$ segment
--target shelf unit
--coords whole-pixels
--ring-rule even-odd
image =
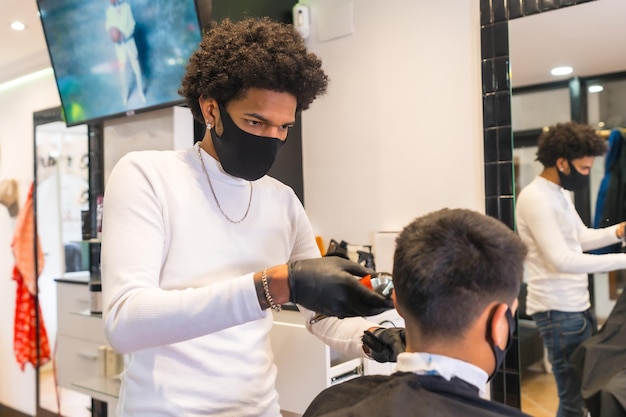
[[[100,346],[108,344],[104,332],[101,314],[91,314],[89,308],[89,301],[88,279],[57,279],[57,303],[58,315],[57,344],[57,374],[59,386],[86,394],[95,400],[107,403],[107,409],[115,410],[119,393],[120,383],[118,379],[110,377],[99,377],[98,352]]]

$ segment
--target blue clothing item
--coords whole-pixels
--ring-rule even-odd
[[[608,140],[608,150],[605,158],[604,171],[604,176],[601,181],[597,197],[593,228],[599,228],[604,226],[601,226],[602,217],[605,205],[608,186],[611,178],[611,169],[616,162],[617,164],[620,154],[623,140],[621,132],[619,129],[613,129],[610,134]]]
[[[611,204],[621,204],[619,196],[608,197],[608,193],[614,193],[620,189],[619,183],[622,176],[621,171],[621,164],[624,157],[622,154],[623,143],[624,139],[620,129],[613,129],[610,134],[608,140],[608,151],[605,158],[604,171],[604,176],[601,181],[598,192],[593,225],[594,228],[601,228],[621,221],[621,219],[609,218],[609,213],[615,213],[616,209],[609,207],[609,212],[605,212],[607,201]],[[589,252],[595,254],[616,253],[621,251],[621,245],[620,243]]]
[[[569,360],[576,348],[595,333],[597,328],[596,320],[590,310],[579,312],[564,312],[553,310],[531,315],[539,330],[545,346],[548,352],[548,357],[556,381],[559,398],[559,405],[556,417],[582,417],[586,416],[581,390],[581,382],[576,368]]]

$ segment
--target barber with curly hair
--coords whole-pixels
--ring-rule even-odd
[[[522,189],[517,200],[516,208],[518,233],[530,250],[525,265],[525,272],[528,283],[527,310],[539,328],[556,381],[559,398],[558,417],[581,417],[585,414],[580,381],[569,359],[574,350],[597,330],[596,320],[592,314],[588,286],[588,273],[601,272],[626,268],[626,254],[611,254],[595,255],[584,252],[614,244],[624,238],[624,223],[600,229],[586,228],[572,202],[569,192],[580,190],[588,186],[590,172],[596,156],[604,155],[608,147],[603,139],[597,136],[591,126],[568,122],[552,126],[538,138],[537,160],[544,166],[543,171],[527,186]]]
[[[361,317],[378,314],[392,307],[391,301],[360,284],[358,278],[372,272],[353,262],[336,257],[322,258],[303,207],[291,188],[266,175],[301,110],[306,110],[315,98],[326,91],[328,80],[317,57],[307,51],[301,37],[292,27],[263,18],[215,24],[205,35],[197,51],[191,57],[179,93],[185,97],[194,117],[207,127],[203,140],[187,150],[131,152],[118,161],[108,180],[104,201],[102,244],[102,272],[105,330],[111,346],[126,357],[118,408],[118,416],[281,416],[275,384],[276,371],[270,346],[271,309],[278,310],[288,301],[297,304],[310,331],[338,352],[365,357],[361,336],[377,325]],[[329,317],[312,323],[315,313]]]

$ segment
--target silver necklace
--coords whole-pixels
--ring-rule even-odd
[[[247,208],[242,218],[238,220],[234,220],[227,215],[222,208],[216,194],[214,189],[209,175],[204,163],[203,158],[201,152],[201,148],[198,143],[198,153],[202,168],[205,175],[209,184],[212,194],[215,200],[220,211],[226,219],[230,222],[235,224],[240,223],[245,220],[248,215],[250,210],[253,192],[253,186],[251,182],[249,182],[250,186],[250,194]]]

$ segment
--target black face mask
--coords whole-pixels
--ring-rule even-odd
[[[588,182],[589,175],[585,175],[580,173],[572,163],[569,159],[568,163],[570,167],[570,174],[566,175],[557,169],[557,171],[560,181],[562,187],[570,191],[574,191],[581,190],[585,188],[589,185],[589,180]]]
[[[493,372],[489,377],[488,382],[495,376],[496,372],[500,367],[504,361],[507,352],[510,347],[513,338],[513,334],[515,330],[515,320],[512,315],[510,308],[507,308],[505,315],[507,319],[509,327],[509,337],[505,348],[501,349],[494,343],[492,338],[490,334],[491,324],[493,317],[489,320],[488,326],[488,330],[487,339],[491,346],[494,353],[495,359],[495,367]]]
[[[274,162],[279,150],[285,142],[276,138],[253,135],[240,129],[235,123],[222,105],[218,103],[223,129],[222,135],[218,138],[214,128],[210,131],[213,143],[220,162],[225,172],[233,176],[245,179],[249,181],[254,181],[264,176],[269,170]]]

